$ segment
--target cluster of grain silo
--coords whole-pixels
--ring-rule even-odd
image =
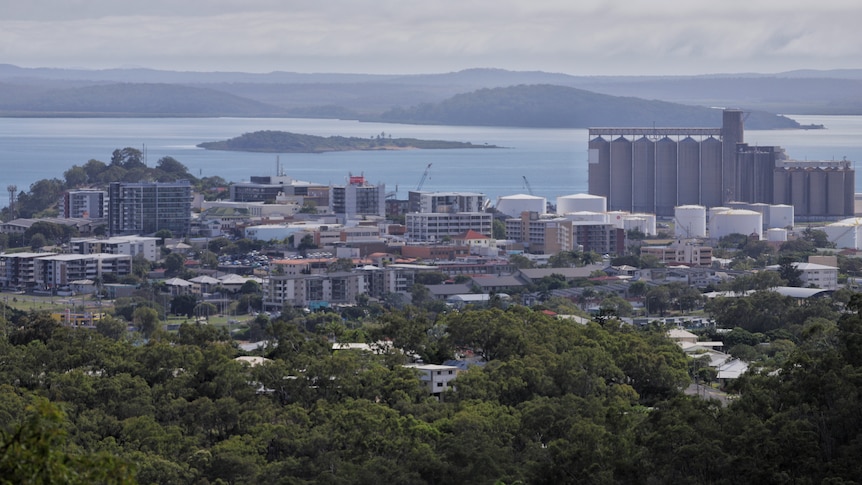
[[[674,208],[674,234],[676,238],[688,239],[689,238],[705,238],[707,234],[706,207],[698,205],[683,205]]]
[[[546,198],[524,194],[515,194],[517,195],[503,196],[498,198],[496,206],[497,210],[511,217],[520,217],[522,212],[534,212],[540,215],[546,214]]]
[[[763,217],[759,212],[741,209],[729,209],[729,210],[718,212],[712,214],[709,223],[709,234],[711,238],[718,239],[731,234],[742,234],[746,236],[756,235],[758,239],[762,239]]]
[[[862,249],[862,218],[848,218],[822,227],[829,241],[835,243],[837,248]]]
[[[855,172],[850,161],[810,161],[784,160],[776,164],[773,180],[774,203],[792,205],[795,209],[795,216],[811,219],[846,216],[854,212],[853,202],[855,189]]]
[[[556,202],[557,208],[556,210],[558,214],[565,214],[585,211],[590,212],[603,213],[607,211],[607,201],[606,197],[587,194],[574,194],[557,197]]]

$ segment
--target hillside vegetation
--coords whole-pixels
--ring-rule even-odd
[[[244,134],[234,138],[222,141],[199,143],[198,147],[213,150],[221,150],[255,152],[286,153],[318,153],[336,151],[369,150],[426,149],[479,148],[498,148],[492,145],[474,145],[468,142],[458,142],[435,140],[421,140],[413,138],[388,138],[383,134],[368,138],[333,136],[327,137],[268,130]]]

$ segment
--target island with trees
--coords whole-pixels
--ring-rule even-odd
[[[245,134],[228,140],[199,143],[198,147],[210,150],[218,150],[273,153],[318,153],[338,151],[375,150],[432,149],[500,148],[494,145],[465,142],[434,140],[422,140],[414,138],[392,138],[391,134],[382,133],[368,138],[333,136],[327,137],[270,130],[265,130]]]

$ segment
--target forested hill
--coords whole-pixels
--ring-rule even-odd
[[[6,84],[0,85],[0,115],[34,116],[168,116],[210,117],[215,116],[271,116],[285,111],[260,102],[211,89],[167,84],[118,83],[114,84],[100,84],[59,89],[52,87]]]
[[[521,85],[511,87],[483,89],[469,93],[456,95],[442,102],[421,104],[410,108],[395,108],[382,114],[381,122],[456,125],[509,126],[548,128],[565,128],[657,126],[668,127],[721,127],[722,110],[645,99],[604,95],[575,88],[552,85]],[[783,116],[753,111],[746,120],[746,127],[752,129],[800,128],[796,121]]]
[[[279,153],[318,153],[336,151],[369,150],[431,149],[474,148],[498,148],[492,145],[477,145],[467,142],[457,142],[437,140],[423,140],[412,138],[398,138],[394,139],[381,134],[376,137],[366,138],[335,136],[326,137],[268,130],[244,134],[228,140],[202,143],[196,146],[207,149],[216,150]]]

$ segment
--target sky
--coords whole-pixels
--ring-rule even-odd
[[[857,32],[862,13],[861,0],[373,0],[0,0],[0,62],[17,66],[97,69],[132,67],[185,71],[202,71],[407,74],[451,72],[476,67],[525,71],[534,70],[580,75],[677,75],[751,72],[770,73],[799,69],[862,69],[862,38]]]

